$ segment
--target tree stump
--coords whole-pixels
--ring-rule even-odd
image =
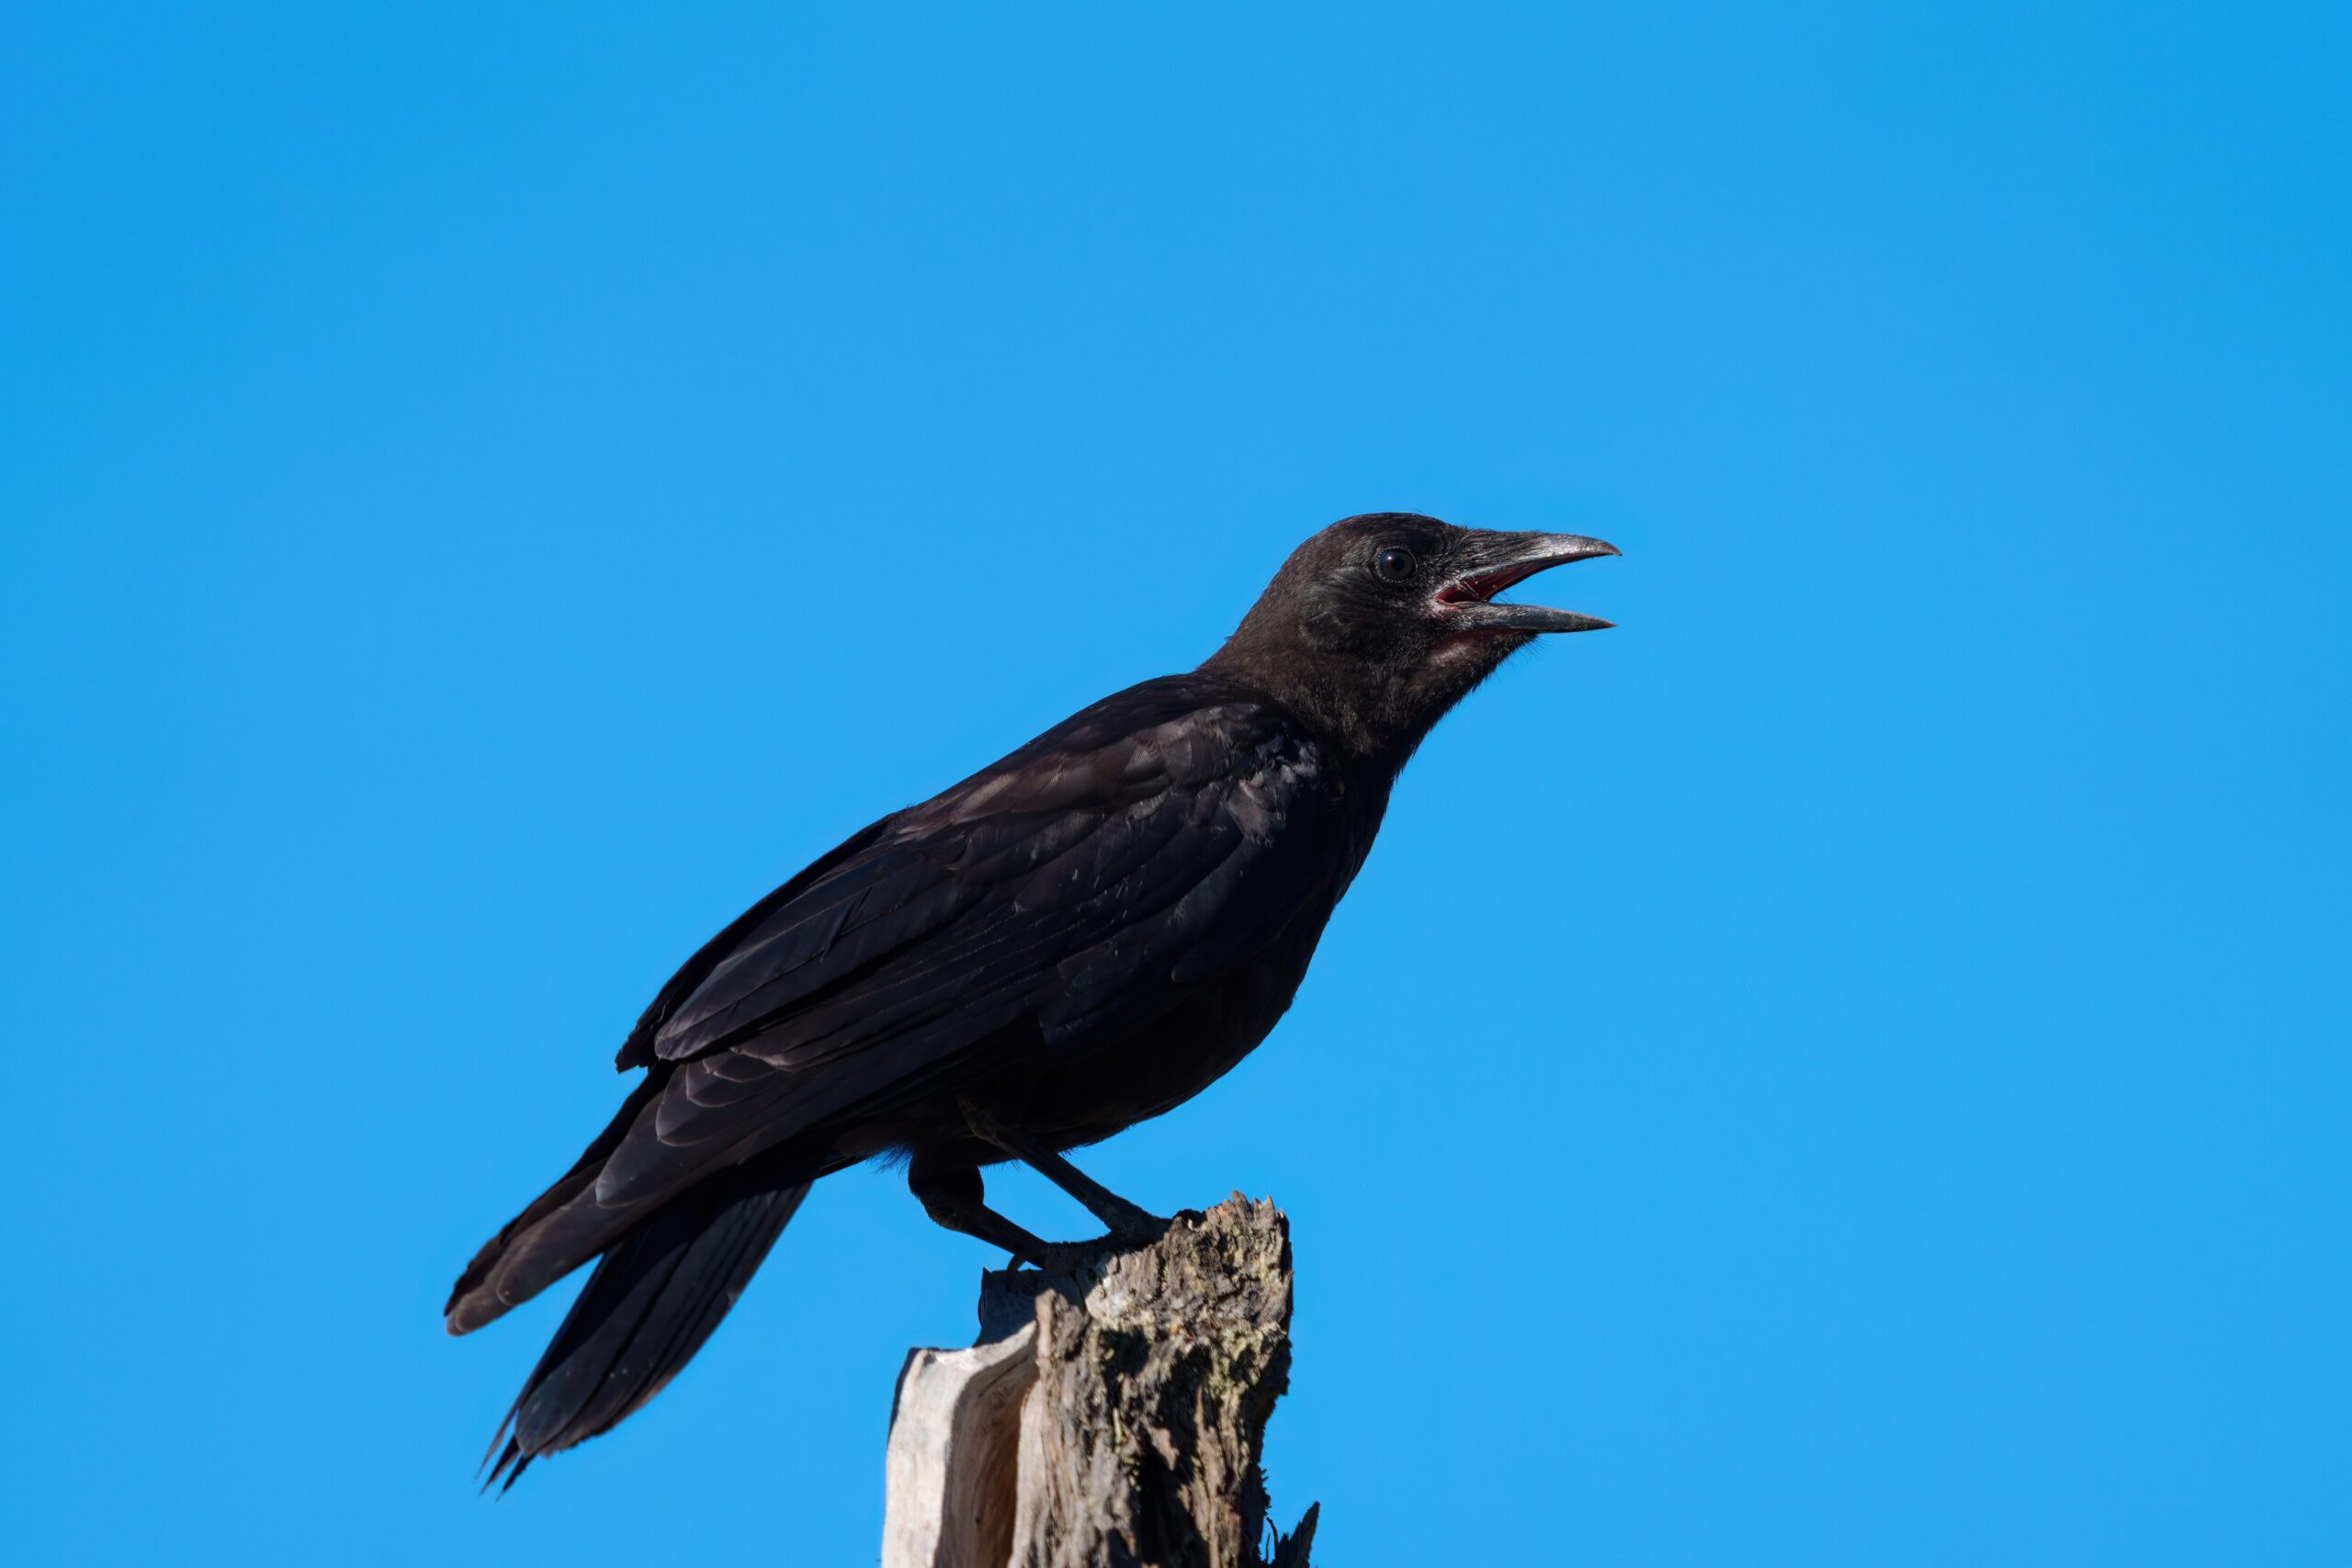
[[[1271,1202],[1235,1197],[1206,1213],[1180,1214],[1157,1243],[1131,1251],[1108,1239],[1084,1252],[1067,1273],[1019,1269],[984,1274],[978,1307],[980,1337],[971,1349],[911,1351],[899,1378],[889,1440],[883,1568],[1306,1568],[1317,1515],[1311,1506],[1293,1535],[1265,1543],[1268,1503],[1261,1461],[1264,1426],[1287,1382],[1293,1270],[1285,1220]]]

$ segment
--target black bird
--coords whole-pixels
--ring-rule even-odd
[[[870,825],[770,894],[695,953],[652,1000],[617,1054],[618,1069],[647,1069],[612,1122],[567,1173],[480,1249],[446,1308],[451,1334],[477,1329],[593,1258],[597,1266],[509,1413],[492,1480],[606,1430],[656,1393],[708,1337],[817,1179],[876,1156],[905,1158],[910,1188],[935,1221],[1034,1260],[1059,1251],[984,1204],[982,1168],[1017,1158],[1056,1181],[1124,1239],[1148,1240],[1165,1223],[1088,1179],[1062,1157],[1194,1096],[1256,1046],[1290,1004],[1329,915],[1365,859],[1399,770],[1434,723],[1512,653],[1541,633],[1595,630],[1606,620],[1493,598],[1535,571],[1617,551],[1581,536],[1464,530],[1417,513],[1372,513],[1333,524],[1298,547],[1220,650],[1192,672],[1150,680],[1100,701],[940,795]]]

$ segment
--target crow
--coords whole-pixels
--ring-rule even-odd
[[[1342,519],[1296,548],[1221,649],[1191,672],[1149,680],[1101,700],[943,793],[869,825],[762,899],[695,953],[653,998],[617,1054],[617,1068],[645,1073],[576,1164],[483,1247],[458,1280],[445,1313],[452,1335],[478,1329],[594,1258],[597,1265],[492,1439],[489,1484],[609,1428],[656,1394],[710,1336],[818,1179],[867,1159],[903,1159],[910,1189],[933,1220],[1035,1262],[1068,1256],[985,1204],[982,1168],[1019,1159],[1064,1188],[1123,1241],[1148,1242],[1167,1224],[1088,1179],[1063,1156],[1195,1096],[1260,1043],[1292,1002],[1329,918],[1366,857],[1399,771],[1436,721],[1536,635],[1601,629],[1609,621],[1494,598],[1537,570],[1618,551],[1583,536],[1464,529],[1412,513]]]

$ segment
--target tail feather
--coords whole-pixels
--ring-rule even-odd
[[[565,1173],[481,1247],[456,1281],[444,1312],[450,1334],[464,1334],[492,1320],[604,1248],[604,1235],[550,1236],[550,1231],[582,1231],[588,1227],[563,1223],[578,1214],[578,1201],[590,1192],[605,1162],[644,1110],[667,1084],[668,1073],[650,1073],[634,1088],[613,1120]],[[517,1251],[532,1245],[544,1260],[522,1288],[498,1276],[513,1272]],[[605,1232],[616,1233],[628,1225],[631,1216],[616,1213],[594,1216]]]
[[[744,1168],[694,1188],[628,1233],[605,1253],[491,1442],[497,1458],[485,1483],[513,1484],[534,1460],[564,1450],[610,1428],[655,1395],[701,1347],[733,1303],[807,1194],[809,1183],[772,1167],[765,1171]]]

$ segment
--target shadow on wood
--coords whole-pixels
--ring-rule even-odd
[[[978,1343],[967,1350],[913,1350],[899,1378],[889,1443],[883,1568],[1089,1568],[1114,1563],[1170,1568],[1306,1568],[1317,1512],[1310,1506],[1295,1532],[1266,1545],[1268,1504],[1261,1461],[1264,1426],[1287,1382],[1293,1272],[1285,1218],[1271,1203],[1236,1196],[1204,1213],[1182,1213],[1156,1244],[1130,1251],[1106,1238],[1066,1274],[1023,1269],[983,1276]]]

